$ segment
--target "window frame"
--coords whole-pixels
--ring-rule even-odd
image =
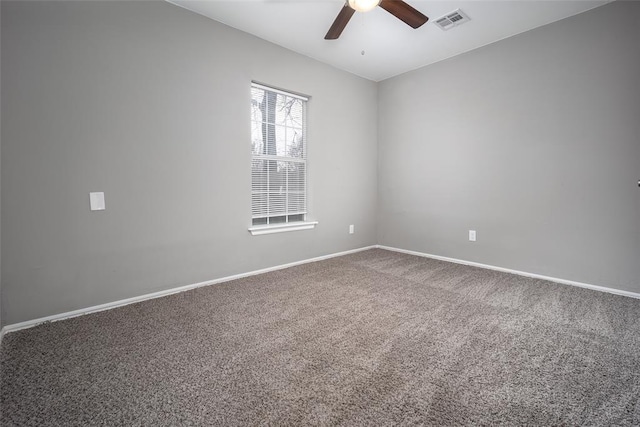
[[[255,89],[268,91],[278,96],[284,96],[290,98],[302,100],[301,122],[302,146],[303,157],[298,157],[269,154],[256,154],[251,145],[251,185],[250,224],[248,231],[253,235],[258,235],[313,229],[319,222],[308,220],[308,204],[309,198],[307,140],[307,110],[310,97],[293,92],[280,89],[252,81],[250,87],[252,93]],[[256,191],[254,185],[254,174],[253,165],[256,160],[269,162],[300,163],[304,165],[304,175],[303,179],[304,187],[302,193],[304,200],[303,212],[297,211],[289,211],[290,198],[293,193],[289,189],[289,179],[287,174],[285,197],[285,206],[284,213],[279,212],[270,216],[269,211],[270,207],[269,200],[270,189],[266,183],[266,190]],[[267,195],[266,208],[267,216],[257,216],[253,213],[256,208],[255,195],[263,192]],[[283,126],[279,124],[266,122],[262,119],[258,123],[254,119],[253,109],[250,118],[252,129],[252,145],[253,143],[253,127],[257,123],[273,125],[275,130],[276,126]],[[266,218],[266,224],[256,224],[255,219]],[[290,220],[290,217],[298,217],[302,216],[302,220]],[[284,221],[270,222],[273,218],[284,219]],[[290,128],[284,125],[285,130]],[[267,171],[267,184],[269,171]]]

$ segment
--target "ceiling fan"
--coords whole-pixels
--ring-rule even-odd
[[[371,10],[378,6],[382,8],[415,29],[421,26],[428,21],[428,17],[423,14],[408,4],[401,0],[347,0],[324,38],[327,40],[333,40],[338,38],[355,12],[357,11],[364,12]]]

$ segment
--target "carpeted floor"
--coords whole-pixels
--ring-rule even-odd
[[[380,250],[368,251],[256,276],[8,334],[3,340],[1,356],[1,425],[146,425],[428,425],[640,425],[640,301],[548,282]]]

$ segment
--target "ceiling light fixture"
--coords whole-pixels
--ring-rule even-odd
[[[381,0],[348,0],[348,5],[353,9],[359,12],[366,12],[371,10],[375,8],[379,4]]]

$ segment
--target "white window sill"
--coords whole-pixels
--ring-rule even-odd
[[[304,222],[298,222],[281,224],[264,226],[255,226],[248,229],[252,235],[258,235],[269,234],[302,230],[313,229],[319,223],[316,221],[306,221]]]

